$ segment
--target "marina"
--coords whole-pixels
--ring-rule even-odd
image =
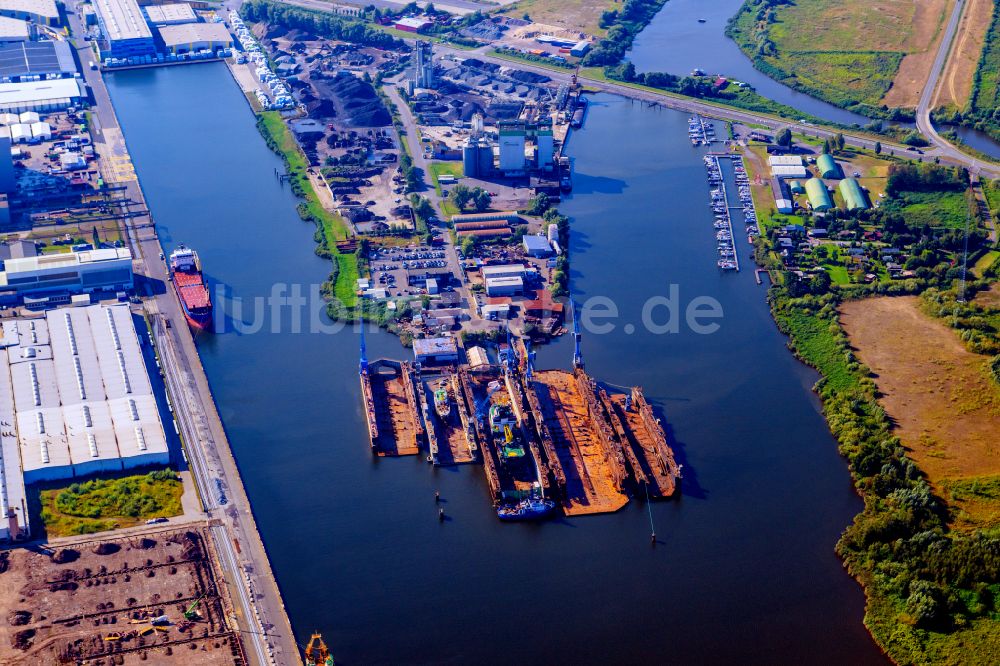
[[[735,245],[732,221],[726,188],[722,174],[718,154],[709,154],[704,157],[709,183],[713,188],[710,193],[711,199],[710,204],[715,220],[713,224],[716,236],[717,250],[719,257],[717,264],[720,269],[727,270],[739,271],[740,267]]]

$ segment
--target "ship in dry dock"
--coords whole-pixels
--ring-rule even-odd
[[[501,349],[499,362],[474,368],[458,363],[438,370],[404,362],[384,360],[367,363],[362,337],[361,385],[373,452],[378,455],[409,455],[426,448],[428,461],[436,465],[481,462],[497,515],[502,520],[543,519],[559,507],[568,516],[615,512],[627,505],[633,495],[654,499],[675,495],[681,474],[662,425],[639,387],[623,390],[599,383],[585,371],[580,350],[580,331],[574,326],[575,348],[573,370],[534,370],[534,356],[519,340],[516,345],[508,333],[508,344]]]

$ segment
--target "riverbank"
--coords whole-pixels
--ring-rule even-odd
[[[355,318],[353,311],[357,303],[358,257],[355,253],[340,252],[337,243],[352,236],[348,224],[338,215],[325,209],[319,199],[310,176],[311,170],[305,157],[280,113],[276,111],[266,111],[257,115],[257,127],[268,146],[283,159],[286,167],[286,175],[293,192],[303,201],[296,207],[301,218],[316,225],[317,254],[331,259],[333,264],[326,291],[347,310],[341,315],[349,319]]]

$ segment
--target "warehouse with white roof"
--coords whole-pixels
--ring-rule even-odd
[[[205,50],[213,51],[233,47],[233,37],[223,23],[185,23],[174,25],[166,25],[158,29],[167,51],[174,54],[182,54]]]
[[[9,479],[14,469],[24,473],[19,487],[25,484],[169,463],[168,444],[128,305],[118,304],[50,310],[44,319],[4,321],[0,349],[0,443],[5,443],[3,464]],[[12,437],[18,442],[19,464],[7,441]]]
[[[170,4],[152,5],[148,5],[144,9],[151,25],[158,26],[162,26],[196,22],[198,19],[191,5],[186,3],[168,3]]]
[[[145,17],[136,0],[94,0],[94,6],[102,37],[100,44],[103,57],[121,58],[140,57],[155,54],[153,35]]]
[[[55,26],[60,24],[60,15],[55,0],[0,0],[0,16],[31,21],[44,25]]]

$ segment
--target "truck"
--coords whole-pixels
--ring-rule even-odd
[[[97,70],[98,68],[95,62],[91,60],[90,62],[89,60],[89,68],[92,70]]]

